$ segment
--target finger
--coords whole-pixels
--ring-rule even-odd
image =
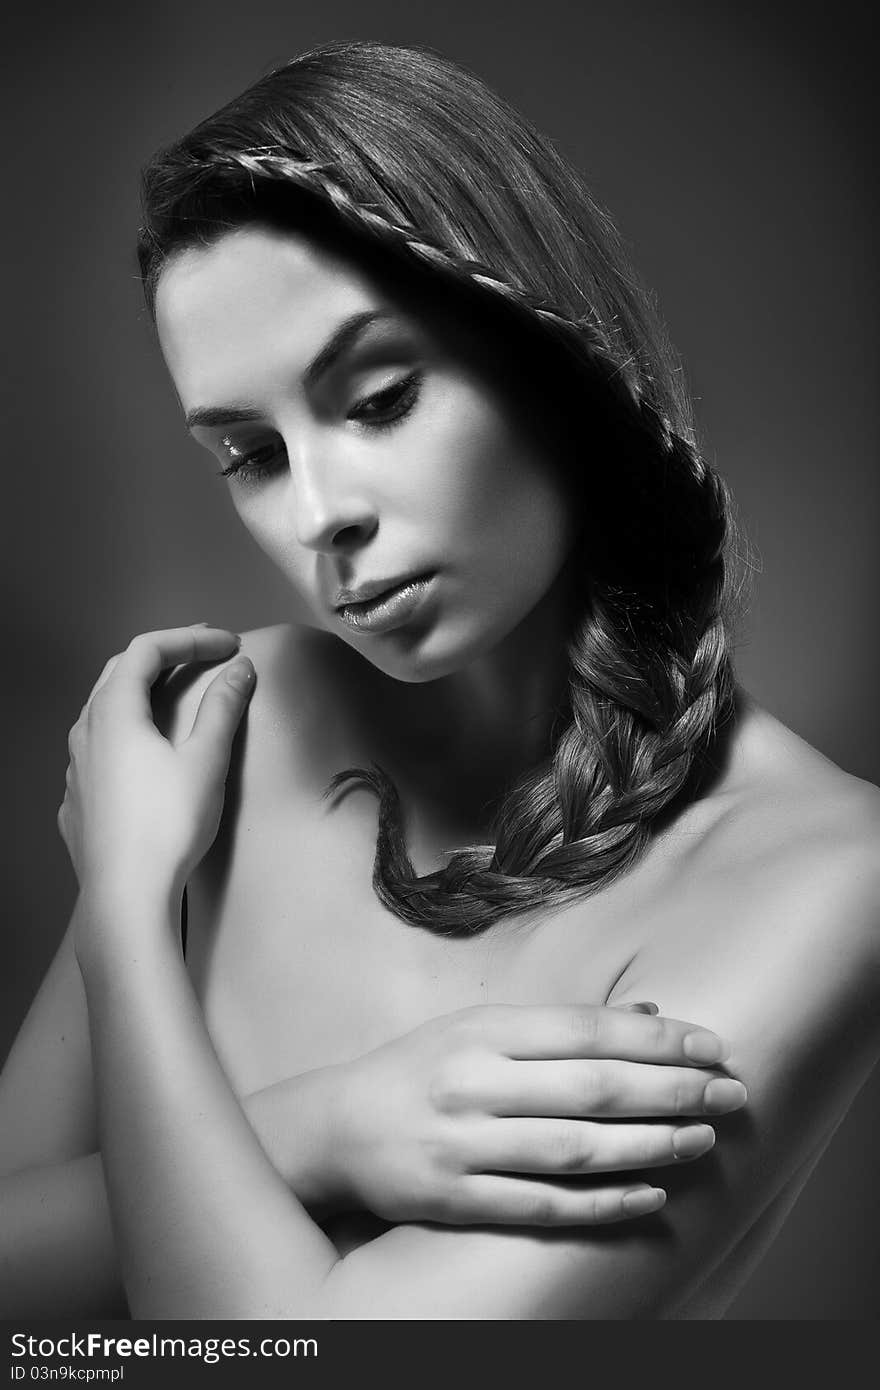
[[[150,690],[162,671],[169,667],[195,662],[210,662],[228,658],[240,644],[241,637],[227,630],[199,625],[140,634],[131,641],[114,669],[112,690],[134,701],[142,714],[151,719]]]
[[[115,654],[108,659],[98,679],[93,686],[85,705],[86,710],[94,697],[98,692],[106,683],[120,659],[120,654]]]
[[[162,670],[170,666],[198,661],[211,661],[228,657],[232,649],[240,644],[240,636],[224,629],[198,625],[141,634],[132,639],[122,657],[119,669],[128,677],[151,686]]]
[[[654,1016],[658,1015],[660,1011],[659,1006],[655,1003],[648,1000],[620,1005],[613,1005],[609,1007],[635,1011]]]
[[[564,1175],[586,1175],[606,1172],[629,1171],[690,1161],[708,1152],[715,1143],[715,1131],[707,1124],[621,1124],[598,1123],[587,1120],[540,1119],[528,1117],[516,1119],[493,1119],[485,1123],[474,1146],[474,1169],[480,1171],[507,1171]]]
[[[589,1005],[498,1005],[491,1007],[488,1034],[492,1042],[509,1057],[526,1060],[586,1057],[622,1058],[627,1060],[685,1065],[717,1065],[732,1053],[730,1045],[713,1032],[690,1023],[618,1008]]]
[[[186,663],[171,664],[163,668],[153,682],[153,690],[172,681],[175,675]],[[212,628],[217,631],[225,632],[226,630],[204,622],[188,625],[197,631],[201,629]],[[230,636],[235,637],[240,640],[239,635],[230,631]]]
[[[452,1219],[455,1224],[496,1224],[530,1226],[602,1225],[653,1213],[661,1209],[666,1199],[665,1191],[645,1184],[627,1183],[618,1185],[561,1183],[491,1174],[478,1174],[463,1179]]]
[[[81,709],[78,717],[68,734],[68,749],[70,754],[73,758],[84,736],[87,719],[93,699],[106,683],[119,660],[119,653],[108,659]]]
[[[746,1088],[738,1080],[693,1068],[605,1060],[595,1061],[561,1060],[550,1062],[514,1061],[492,1070],[492,1095],[479,1096],[478,1102],[496,1115],[617,1118],[723,1114],[741,1108],[747,1100]]]
[[[249,659],[239,656],[211,681],[202,698],[189,736],[182,742],[181,749],[188,749],[189,753],[207,757],[219,762],[225,779],[228,768],[233,740],[255,684],[255,669]]]

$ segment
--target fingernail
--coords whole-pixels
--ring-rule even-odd
[[[654,1016],[658,1015],[660,1011],[658,1005],[651,1001],[641,1001],[628,1006],[633,1009]]]
[[[622,1199],[622,1207],[627,1216],[639,1216],[659,1210],[664,1204],[666,1199],[666,1192],[662,1189],[651,1188],[647,1189],[637,1189],[625,1194]]]
[[[683,1041],[683,1051],[689,1059],[703,1065],[710,1065],[719,1063],[729,1057],[732,1049],[728,1043],[713,1032],[700,1029],[686,1035]]]
[[[244,691],[249,688],[255,677],[255,671],[253,666],[247,658],[234,661],[226,670],[226,681],[239,691]]]
[[[190,625],[193,627],[207,628],[218,631],[218,633],[222,633],[225,630],[221,628],[216,628],[213,624],[206,622],[200,622]],[[242,639],[240,634],[230,633],[229,636],[233,639],[237,646],[240,646]]]
[[[673,1151],[677,1159],[691,1159],[709,1151],[715,1143],[715,1132],[712,1127],[707,1125],[697,1124],[679,1129],[674,1132],[672,1139]]]
[[[725,1113],[742,1107],[746,1102],[748,1094],[746,1088],[740,1081],[730,1078],[716,1078],[709,1082],[704,1091],[704,1108],[711,1113]]]

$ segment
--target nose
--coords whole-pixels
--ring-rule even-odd
[[[376,531],[378,524],[376,508],[369,496],[366,481],[356,470],[345,466],[345,461],[331,457],[329,451],[320,451],[307,455],[301,450],[291,466],[293,478],[293,504],[297,538],[304,547],[325,553],[344,553],[364,545]]]

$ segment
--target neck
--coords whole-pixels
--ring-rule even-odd
[[[533,766],[549,755],[554,725],[565,702],[568,680],[567,639],[568,627],[567,606],[559,592],[553,591],[496,647],[460,671],[424,686],[397,686],[417,740],[425,744],[424,750],[453,760],[481,758],[481,751],[495,762],[500,754],[511,761],[511,773]]]
[[[424,831],[423,844],[429,847],[435,832],[441,841],[486,842],[494,812],[507,787],[550,757],[555,727],[566,707],[569,669],[566,647],[571,615],[570,582],[565,576],[498,646],[455,674],[422,684],[405,684],[377,674],[359,693],[361,713],[369,723],[373,757],[393,778],[401,795],[412,831]]]

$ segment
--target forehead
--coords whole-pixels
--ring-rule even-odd
[[[342,319],[364,310],[397,308],[369,276],[352,263],[298,234],[254,226],[234,230],[209,247],[183,250],[172,257],[160,275],[156,297],[156,323],[162,351],[184,406],[205,399],[224,399],[258,385],[271,390],[277,373],[287,378],[292,368],[310,359]]]

